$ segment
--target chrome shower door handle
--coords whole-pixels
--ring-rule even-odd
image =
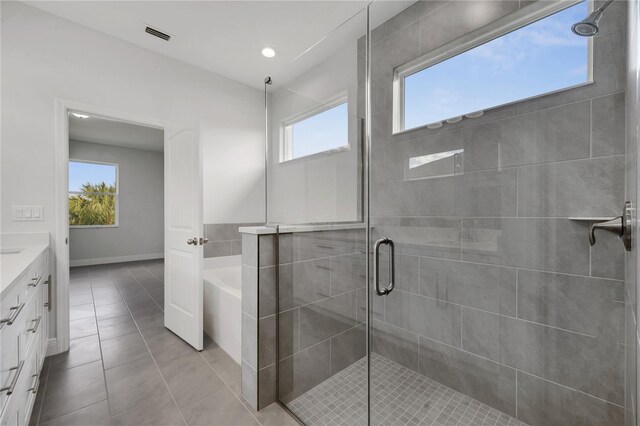
[[[394,267],[395,259],[395,249],[393,241],[390,239],[385,237],[376,241],[374,245],[374,261],[373,278],[376,294],[380,296],[387,295],[393,290],[395,281],[395,271]],[[389,245],[390,250],[389,255],[389,283],[385,288],[380,288],[379,279],[379,250],[381,245]]]
[[[595,245],[596,241],[595,232],[597,230],[604,230],[618,235],[622,240],[624,246],[627,251],[631,251],[631,241],[632,231],[631,227],[632,223],[632,208],[630,202],[626,202],[624,208],[622,216],[617,217],[608,221],[595,223],[591,225],[589,233],[589,241],[591,246]]]

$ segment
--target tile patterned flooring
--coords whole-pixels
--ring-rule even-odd
[[[379,355],[372,354],[372,425],[455,425],[526,426],[526,424],[429,378]],[[292,401],[286,405],[308,425],[366,425],[366,359],[363,358]]]
[[[31,425],[81,425],[85,426],[120,425],[279,425],[298,425],[280,406],[275,404],[257,413],[240,396],[240,366],[212,341],[207,341],[202,352],[196,351],[164,327],[162,308],[164,302],[163,261],[145,261],[92,267],[72,268],[70,288],[70,320],[71,346],[69,352],[46,358],[38,394],[31,419]]]
[[[162,308],[164,302],[163,261],[147,261],[71,269],[70,320],[71,346],[69,352],[46,358],[41,377],[40,387],[30,425],[77,425],[88,426],[117,425],[218,425],[241,426],[249,425],[282,426],[299,424],[276,403],[257,413],[240,396],[240,367],[215,343],[208,339],[202,352],[196,351],[164,327]],[[375,414],[372,425],[476,425],[521,426],[526,424],[378,355],[372,358]],[[289,406],[307,425],[366,425],[366,360],[362,359],[291,402]]]

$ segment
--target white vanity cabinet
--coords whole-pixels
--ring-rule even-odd
[[[48,245],[26,248],[16,256],[14,262],[22,262],[27,266],[9,283],[3,282],[0,306],[0,376],[0,426],[19,426],[28,425],[38,388],[40,373],[46,353],[48,339],[49,285],[51,284]],[[7,258],[2,257],[3,267],[13,260],[7,254]]]

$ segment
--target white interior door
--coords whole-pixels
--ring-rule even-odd
[[[198,350],[203,349],[203,283],[202,279],[203,249],[200,241],[203,231],[202,214],[203,210],[201,149],[197,128],[165,130],[165,296],[164,325]]]

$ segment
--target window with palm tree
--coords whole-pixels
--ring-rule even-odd
[[[118,164],[92,162],[81,160],[70,160],[69,165],[69,226],[74,227],[114,227],[118,225]]]

